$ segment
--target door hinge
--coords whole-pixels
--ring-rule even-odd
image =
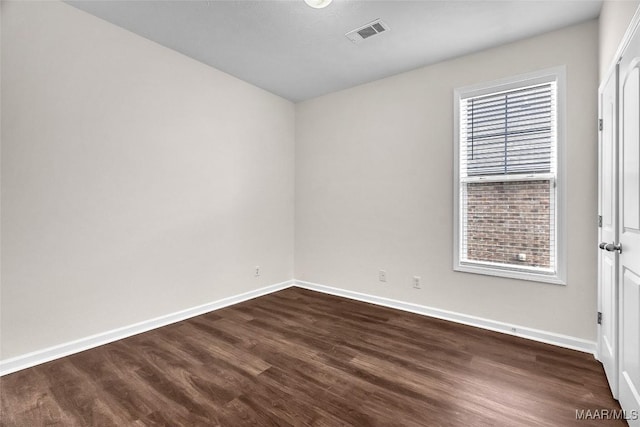
[[[601,228],[602,228],[602,215],[598,215],[598,227]]]
[[[597,315],[597,324],[601,325],[602,323],[602,312],[598,312]]]
[[[602,131],[603,129],[603,119],[599,119],[598,121],[598,125],[599,131]]]

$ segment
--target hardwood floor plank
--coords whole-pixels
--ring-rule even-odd
[[[2,377],[0,381],[0,426],[110,426],[235,426],[559,426],[626,425],[622,420],[576,420],[576,410],[620,409],[611,396],[601,365],[590,355],[489,331],[301,289],[291,288]]]
[[[0,424],[13,425],[39,425],[74,425],[76,419],[61,408],[52,395],[49,388],[49,382],[35,370],[25,370],[13,374],[13,380],[15,385],[9,394],[3,383],[4,378],[0,378],[0,401],[2,405],[0,411]]]

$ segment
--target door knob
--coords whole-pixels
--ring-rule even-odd
[[[600,249],[605,250],[611,252],[617,251],[619,253],[623,252],[622,251],[622,247],[620,243],[616,244],[614,243],[610,243],[602,242],[598,245]]]

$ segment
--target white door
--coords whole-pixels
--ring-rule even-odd
[[[626,411],[630,426],[640,426],[640,350],[640,32],[636,31],[623,53],[619,66],[619,163],[619,242],[621,246],[621,252],[619,256],[619,346],[619,381],[618,398],[622,407]]]
[[[599,101],[601,122],[599,153],[599,241],[606,243],[614,242],[617,238],[617,223],[618,219],[617,200],[617,127],[617,94],[618,86],[616,69],[610,76],[602,88]],[[598,257],[598,307],[599,315],[598,342],[598,356],[603,366],[613,394],[617,399],[618,383],[618,362],[617,353],[618,330],[617,253],[601,250]]]

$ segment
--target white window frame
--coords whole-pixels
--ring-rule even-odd
[[[455,271],[503,277],[556,284],[566,285],[566,191],[566,154],[566,66],[560,66],[485,83],[458,88],[454,90],[454,225],[454,236],[453,267]],[[555,272],[547,273],[531,267],[519,266],[507,266],[503,264],[492,265],[488,262],[475,263],[461,260],[462,237],[460,175],[460,103],[463,99],[540,84],[547,83],[555,80],[557,87],[557,134],[555,226],[556,237],[555,260]],[[510,177],[505,176],[503,181],[514,179],[523,180],[534,179],[533,175],[523,174]],[[477,180],[483,181],[482,177]]]

